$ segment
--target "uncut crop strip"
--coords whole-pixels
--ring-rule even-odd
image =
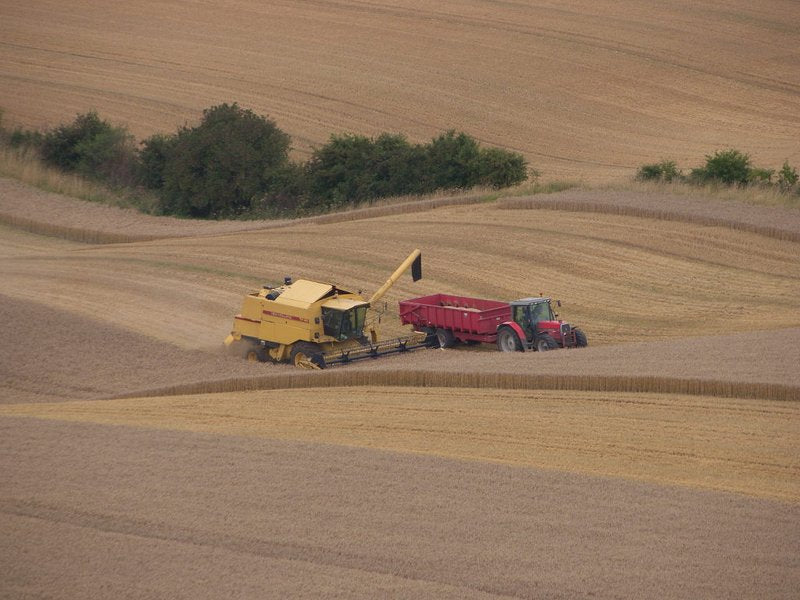
[[[343,369],[308,373],[291,373],[253,377],[243,377],[193,383],[122,394],[114,398],[148,397],[306,388],[383,386],[390,387],[431,387],[509,390],[555,390],[695,395],[725,398],[751,398],[781,401],[800,401],[800,386],[775,384],[648,376],[600,376],[519,374],[505,373],[443,372],[400,370],[363,371]]]

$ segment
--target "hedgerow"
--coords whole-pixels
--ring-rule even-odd
[[[93,112],[78,115],[73,122],[42,133],[18,129],[10,133],[0,130],[2,141],[8,145],[35,149],[46,164],[112,185],[152,190],[158,196],[158,213],[198,218],[213,218],[292,216],[358,206],[385,197],[427,194],[441,190],[466,189],[480,185],[498,188],[512,186],[528,179],[527,161],[520,154],[497,148],[482,148],[475,139],[462,132],[447,131],[425,144],[412,144],[401,134],[384,133],[374,138],[351,134],[333,135],[327,143],[315,149],[306,164],[289,162],[290,137],[275,122],[234,104],[218,105],[205,110],[198,126],[181,128],[174,134],[155,134],[141,143],[139,149],[125,128],[112,126]]]
[[[795,190],[799,193],[797,171],[786,162],[780,171],[775,170],[752,165],[750,156],[735,149],[727,149],[707,156],[704,166],[693,168],[687,176],[678,168],[675,161],[666,160],[656,163],[642,165],[638,170],[635,178],[640,181],[678,182],[679,181],[697,185],[718,185],[744,187],[753,185],[760,186],[776,186],[782,192],[786,193]]]

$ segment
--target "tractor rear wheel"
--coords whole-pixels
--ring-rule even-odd
[[[455,343],[455,337],[452,331],[440,328],[436,330],[436,335],[439,345],[441,349],[452,347]]]
[[[523,349],[522,345],[516,333],[512,329],[505,327],[498,332],[497,339],[497,345],[499,350],[503,352],[509,352],[522,351]]]
[[[541,352],[550,350],[558,348],[558,343],[550,336],[546,334],[543,334],[538,336],[536,343],[536,350]]]
[[[317,346],[311,343],[305,342],[298,342],[294,344],[290,353],[290,361],[295,367],[310,369],[319,369],[324,368],[324,360]]]
[[[580,329],[575,328],[573,331],[575,335],[576,347],[586,347],[588,344],[587,335]]]

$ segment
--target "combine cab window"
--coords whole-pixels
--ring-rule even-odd
[[[367,307],[361,306],[345,311],[330,309],[323,307],[322,312],[324,331],[325,335],[333,337],[340,341],[348,339],[361,337],[363,334],[363,329],[366,315]]]

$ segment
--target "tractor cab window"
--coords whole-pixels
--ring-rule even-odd
[[[515,322],[524,327],[526,325],[527,319],[525,313],[525,309],[528,307],[524,305],[512,305],[512,317]]]
[[[367,307],[363,306],[344,311],[322,307],[322,317],[324,330],[324,334],[335,338],[340,341],[348,339],[361,337],[363,334],[363,329],[366,315]]]
[[[538,303],[534,303],[530,305],[531,322],[546,321],[555,320],[550,306],[548,302],[540,302]]]

